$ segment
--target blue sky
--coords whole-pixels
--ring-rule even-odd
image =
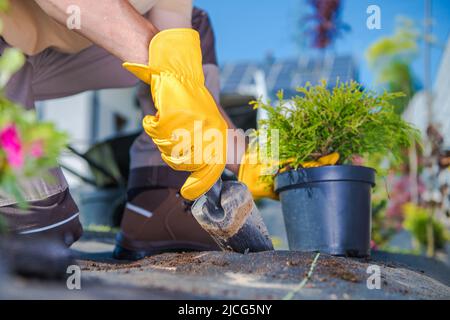
[[[299,18],[307,12],[306,0],[195,0],[195,5],[207,10],[211,17],[216,34],[218,55],[220,63],[248,60],[262,60],[269,51],[273,53],[276,58],[291,57],[302,55],[313,55],[317,53],[312,50],[298,47],[294,39],[298,35],[297,24]],[[397,15],[408,16],[422,26],[424,0],[343,0],[342,20],[350,26],[351,30],[337,40],[332,50],[337,53],[349,53],[353,55],[359,66],[360,74],[360,82],[369,87],[373,82],[372,72],[367,67],[364,57],[364,51],[371,43],[382,36],[391,34],[394,30]],[[441,44],[445,44],[450,30],[450,0],[433,0],[434,33]],[[366,8],[372,4],[378,5],[381,9],[381,30],[368,30],[366,26]],[[434,79],[443,51],[442,47],[431,50],[433,63],[432,70]],[[413,66],[416,75],[420,82],[423,72],[422,55],[419,55]]]

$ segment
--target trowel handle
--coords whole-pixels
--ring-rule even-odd
[[[205,195],[204,195],[207,199],[208,204],[213,208],[215,208],[213,207],[221,208],[221,204],[220,199],[221,201],[221,195],[223,184],[222,180],[220,177],[217,181]]]
[[[192,206],[192,214],[199,223],[214,239],[222,249],[243,253],[248,252],[255,252],[273,250],[273,246],[266,227],[254,202],[251,193],[245,185],[239,182],[231,181],[223,182],[220,180],[203,196],[196,200]]]

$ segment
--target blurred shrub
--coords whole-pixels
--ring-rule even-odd
[[[427,233],[427,229],[430,221],[433,229],[434,241],[434,245],[436,249],[443,249],[447,240],[448,242],[449,236],[444,226],[444,225],[431,216],[427,209],[416,205],[412,203],[409,203],[404,206],[405,218],[403,223],[403,227],[411,233],[421,246],[428,246]]]

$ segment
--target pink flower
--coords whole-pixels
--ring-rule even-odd
[[[371,250],[378,250],[378,247],[374,240],[371,240],[370,242],[370,246]]]
[[[13,124],[7,126],[2,130],[0,132],[0,147],[5,151],[8,163],[12,168],[16,169],[20,169],[24,164],[24,160],[22,144],[17,127]]]
[[[364,158],[359,155],[353,155],[352,158],[352,164],[358,166],[363,166],[364,164]]]
[[[44,155],[43,145],[43,141],[41,140],[36,140],[38,141],[34,141],[31,146],[30,153],[31,156],[36,159],[42,158]]]

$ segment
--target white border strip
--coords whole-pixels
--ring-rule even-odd
[[[126,206],[127,209],[143,216],[148,217],[146,218],[151,218],[153,215],[153,213],[140,207],[134,205],[130,203],[127,203]]]
[[[77,213],[67,219],[57,223],[44,227],[21,232],[19,234],[23,235],[41,232],[58,227],[71,221],[79,216],[79,213]]]

